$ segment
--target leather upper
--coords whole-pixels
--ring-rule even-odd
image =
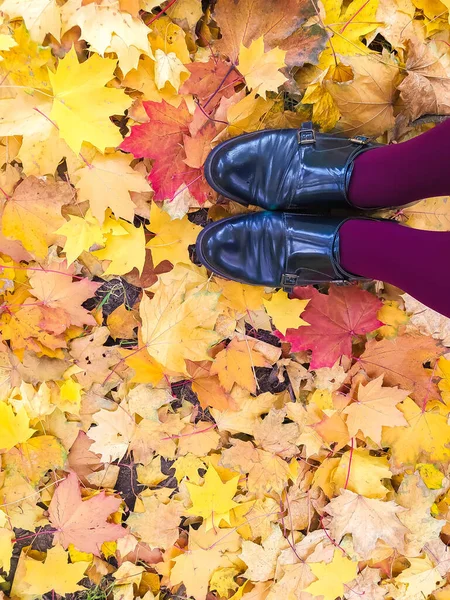
[[[362,137],[350,139],[327,134],[317,133],[313,130],[311,122],[306,122],[299,130],[291,129],[266,130],[242,135],[223,142],[210,153],[205,164],[205,176],[212,187],[221,194],[245,205],[254,204],[268,210],[308,210],[312,208],[320,211],[349,206],[347,193],[354,160],[359,154],[381,144],[373,143]]]
[[[348,281],[362,278],[345,271],[341,266],[339,260],[339,228],[347,218],[333,217],[317,217],[292,213],[274,212],[259,212],[229,218],[214,222],[205,227],[198,237],[196,247],[198,259],[210,270],[222,277],[248,284],[281,287],[290,292],[294,286],[337,281]]]

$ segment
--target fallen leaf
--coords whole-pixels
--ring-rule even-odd
[[[360,289],[356,286],[343,287],[331,286],[328,295],[322,294],[310,286],[296,291],[296,297],[311,300],[301,316],[311,327],[302,326],[297,329],[287,329],[285,336],[278,335],[283,341],[291,342],[291,352],[312,349],[311,368],[331,367],[341,355],[351,356],[353,338],[358,335],[364,335],[376,329],[382,324],[377,317],[377,312],[381,307],[380,301],[369,293]]]
[[[72,543],[78,550],[99,556],[101,546],[104,542],[115,540],[126,535],[126,530],[119,525],[107,522],[106,520],[112,512],[117,511],[122,501],[112,496],[107,496],[103,490],[97,495],[83,501],[75,472],[70,472],[66,479],[58,485],[49,507],[49,521],[56,530],[55,541],[66,548]]]
[[[42,595],[48,592],[52,591],[58,594],[63,595],[76,592],[84,588],[78,584],[83,577],[86,570],[89,565],[89,562],[80,561],[73,564],[68,563],[69,554],[58,544],[54,547],[49,549],[44,562],[37,561],[30,558],[25,557],[25,571],[24,583],[27,584],[27,593],[35,595]]]

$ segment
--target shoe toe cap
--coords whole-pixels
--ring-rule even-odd
[[[256,214],[234,217],[210,224],[199,235],[196,246],[199,259],[209,270],[222,277],[254,285],[279,286],[284,269],[285,251],[285,234],[282,222],[282,215],[274,213],[256,213]]]

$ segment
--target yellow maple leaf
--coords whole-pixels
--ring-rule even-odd
[[[400,587],[403,594],[396,597],[403,598],[426,598],[439,587],[441,587],[445,582],[440,573],[438,566],[434,566],[429,557],[409,557],[410,566],[394,579],[395,581],[405,585]]]
[[[23,23],[13,31],[13,35],[10,39],[11,47],[1,49],[0,54],[2,61],[0,68],[3,83],[6,87],[9,82],[21,87],[29,87],[35,89],[50,90],[50,84],[47,66],[52,68],[55,60],[52,56],[51,49],[42,47],[30,38],[30,34]]]
[[[15,471],[21,475],[32,485],[37,485],[43,476],[50,470],[63,469],[67,457],[67,453],[56,437],[48,435],[40,435],[34,437],[12,449],[3,455],[3,467],[11,471]]]
[[[265,99],[267,91],[272,91],[276,92],[281,85],[287,81],[287,78],[278,70],[286,66],[285,61],[286,51],[277,47],[267,52],[264,52],[264,36],[253,41],[248,48],[241,43],[239,54],[239,70],[245,78],[248,88],[255,91]]]
[[[321,83],[313,83],[308,86],[302,99],[302,104],[313,104],[313,111],[312,115],[313,121],[319,125],[324,132],[333,129],[340,117],[340,113],[338,108],[331,95]]]
[[[187,481],[186,484],[193,506],[187,510],[188,514],[204,517],[206,525],[206,531],[214,527],[220,526],[220,523],[223,519],[229,526],[231,517],[230,511],[239,505],[233,499],[237,492],[237,488],[240,476],[238,475],[227,482],[223,483],[213,465],[210,465],[204,477],[204,484],[200,486]]]
[[[344,555],[340,549],[335,549],[332,561],[328,563],[323,562],[317,563],[308,563],[313,573],[318,579],[303,590],[315,596],[322,596],[324,600],[334,600],[345,593],[344,584],[350,582],[357,576],[358,568],[358,563],[350,560]]]
[[[56,123],[59,128],[60,135],[75,153],[79,153],[83,142],[89,142],[103,152],[108,147],[114,147],[120,144],[122,137],[119,130],[109,119],[109,115],[122,114],[130,106],[131,100],[122,90],[104,87],[114,77],[113,73],[117,62],[111,59],[105,59],[95,54],[83,63],[79,63],[75,49],[73,47],[59,63],[55,73],[49,72],[50,81],[53,89],[54,99],[50,115],[50,119]]]
[[[378,311],[377,316],[378,319],[385,324],[377,330],[382,337],[389,339],[396,337],[399,327],[407,323],[409,319],[408,315],[404,311],[399,308],[397,301],[385,301],[382,308]]]
[[[130,196],[130,191],[139,192],[150,192],[151,188],[143,175],[130,167],[130,156],[119,152],[103,155],[97,154],[89,164],[78,170],[72,175],[72,181],[77,189],[79,201],[89,201],[92,214],[100,224],[104,221],[106,208],[110,208],[117,219],[122,218],[132,222],[134,217],[136,207]]]
[[[175,477],[179,483],[186,476],[190,482],[193,482],[198,485],[202,481],[198,471],[200,469],[204,469],[205,465],[203,461],[192,453],[189,453],[184,456],[180,456],[173,464],[172,466],[175,470]]]
[[[88,251],[93,245],[104,245],[104,233],[98,221],[92,214],[90,208],[86,213],[84,217],[80,217],[75,215],[69,215],[69,221],[65,222],[60,228],[54,232],[67,238],[63,248],[66,255],[68,265],[72,264],[84,251]]]
[[[74,564],[68,564],[69,554],[59,544],[48,550],[44,563],[27,557],[25,559],[25,567],[26,571],[24,579],[24,583],[28,584],[28,593],[35,595],[42,595],[49,591],[53,591],[58,594],[63,595],[83,589],[78,583],[84,576],[86,570],[90,563],[82,561]]]
[[[219,340],[219,336],[212,330],[218,317],[215,311],[218,299],[218,294],[197,289],[186,290],[187,276],[182,279],[168,284],[160,283],[154,296],[151,300],[144,294],[140,304],[140,313],[142,321],[142,339],[150,356],[167,369],[177,373],[187,373],[185,359],[196,360],[211,360],[206,351]]]
[[[397,427],[393,428],[387,427],[383,428],[382,442],[383,446],[390,446],[394,465],[403,468],[407,465],[413,465],[422,457],[429,461],[447,461],[450,457],[450,450],[448,446],[450,442],[450,427],[447,423],[447,417],[442,414],[434,406],[427,410],[423,410],[409,397],[398,406],[408,423],[408,427]]]
[[[382,484],[382,480],[390,478],[392,474],[386,457],[375,457],[370,455],[368,450],[364,448],[357,448],[352,452],[348,451],[343,454],[335,468],[331,473],[331,481],[334,486],[335,493],[338,493],[341,488],[345,488],[358,494],[371,498],[384,498],[389,490]]]
[[[190,72],[183,64],[174,52],[165,53],[162,49],[157,49],[155,53],[155,83],[159,91],[169,82],[177,92],[181,84],[190,76]]]
[[[250,94],[242,96],[238,101],[227,108],[227,120],[229,124],[228,130],[231,136],[236,136],[246,132],[251,132],[257,130],[261,127],[261,118],[271,110],[274,105],[274,101],[265,99],[260,96],[257,97],[258,90],[254,89]]]
[[[262,306],[263,300],[269,296],[265,293],[265,288],[261,286],[246,285],[234,281],[221,279],[215,276],[214,281],[221,292],[220,303],[240,313],[245,314],[249,311],[259,310]]]
[[[323,5],[326,13],[323,22],[333,34],[325,49],[320,56],[319,67],[326,68],[335,63],[335,54],[346,56],[361,54],[367,55],[371,51],[361,41],[362,37],[375,30],[380,23],[376,21],[376,16],[379,0],[355,0],[348,4],[345,3],[346,9],[342,11],[344,4],[343,0],[324,0]]]
[[[80,4],[79,0],[70,0],[62,6],[62,29],[64,33],[76,26],[80,27],[82,39],[88,42],[91,50],[96,52],[102,56],[107,52],[116,52],[122,73],[126,73],[136,67],[141,54],[152,55],[147,37],[150,31],[141,18],[133,16],[123,10],[119,10],[115,0],[102,0],[98,2]]]
[[[111,261],[103,275],[122,275],[136,268],[140,274],[144,268],[145,258],[145,236],[143,227],[136,227],[132,224],[121,219],[116,222],[127,232],[127,235],[118,235],[113,231],[105,235],[105,248],[91,253],[99,259]]]
[[[21,406],[15,415],[11,407],[3,401],[0,404],[0,450],[5,451],[9,450],[19,443],[25,442],[32,436],[35,431],[29,427],[29,419],[25,409]]]
[[[162,89],[158,89],[155,82],[155,61],[147,56],[143,56],[139,61],[137,67],[131,70],[122,81],[122,85],[138,91],[143,94],[143,100],[159,102],[163,100],[176,107],[179,106],[183,99],[177,92],[169,82]]]
[[[181,262],[190,263],[188,248],[189,245],[194,244],[202,228],[190,222],[186,215],[181,219],[171,219],[169,215],[161,209],[160,209],[154,201],[151,206],[150,215],[150,224],[148,228],[151,232],[156,233],[155,237],[148,242],[146,247],[151,249],[154,264],[157,265],[164,260],[168,260],[174,265]]]
[[[254,371],[254,367],[271,367],[270,363],[258,352],[254,348],[255,342],[248,340],[239,341],[235,337],[225,349],[218,353],[210,371],[212,375],[217,374],[221,384],[227,392],[230,392],[234,385],[237,384],[252,393],[256,393],[256,379]]]
[[[276,328],[285,336],[287,328],[297,328],[301,326],[308,326],[309,324],[300,317],[310,300],[289,299],[287,293],[282,290],[272,294],[270,300],[263,300],[264,305]]]

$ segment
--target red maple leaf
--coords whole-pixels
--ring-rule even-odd
[[[288,328],[284,337],[280,332],[276,332],[277,336],[284,341],[291,342],[291,352],[312,350],[311,368],[332,367],[341,355],[351,356],[352,350],[352,338],[357,335],[364,335],[382,326],[377,317],[377,312],[382,306],[382,302],[370,293],[354,285],[345,287],[331,285],[328,295],[319,293],[316,289],[311,286],[296,289],[294,296],[301,299],[311,299],[301,317],[311,326],[302,326],[296,329]]]
[[[123,140],[120,149],[131,153],[137,158],[149,158],[153,160],[153,165],[148,177],[155,192],[155,200],[160,201],[167,199],[173,199],[179,189],[189,188],[192,194],[200,203],[204,202],[211,191],[203,177],[203,171],[189,166],[185,163],[186,155],[184,147],[184,136],[189,135],[189,125],[192,119],[184,100],[177,109],[165,102],[160,103],[149,101],[142,103],[149,118],[148,122],[138,125],[134,125],[129,136]]]

